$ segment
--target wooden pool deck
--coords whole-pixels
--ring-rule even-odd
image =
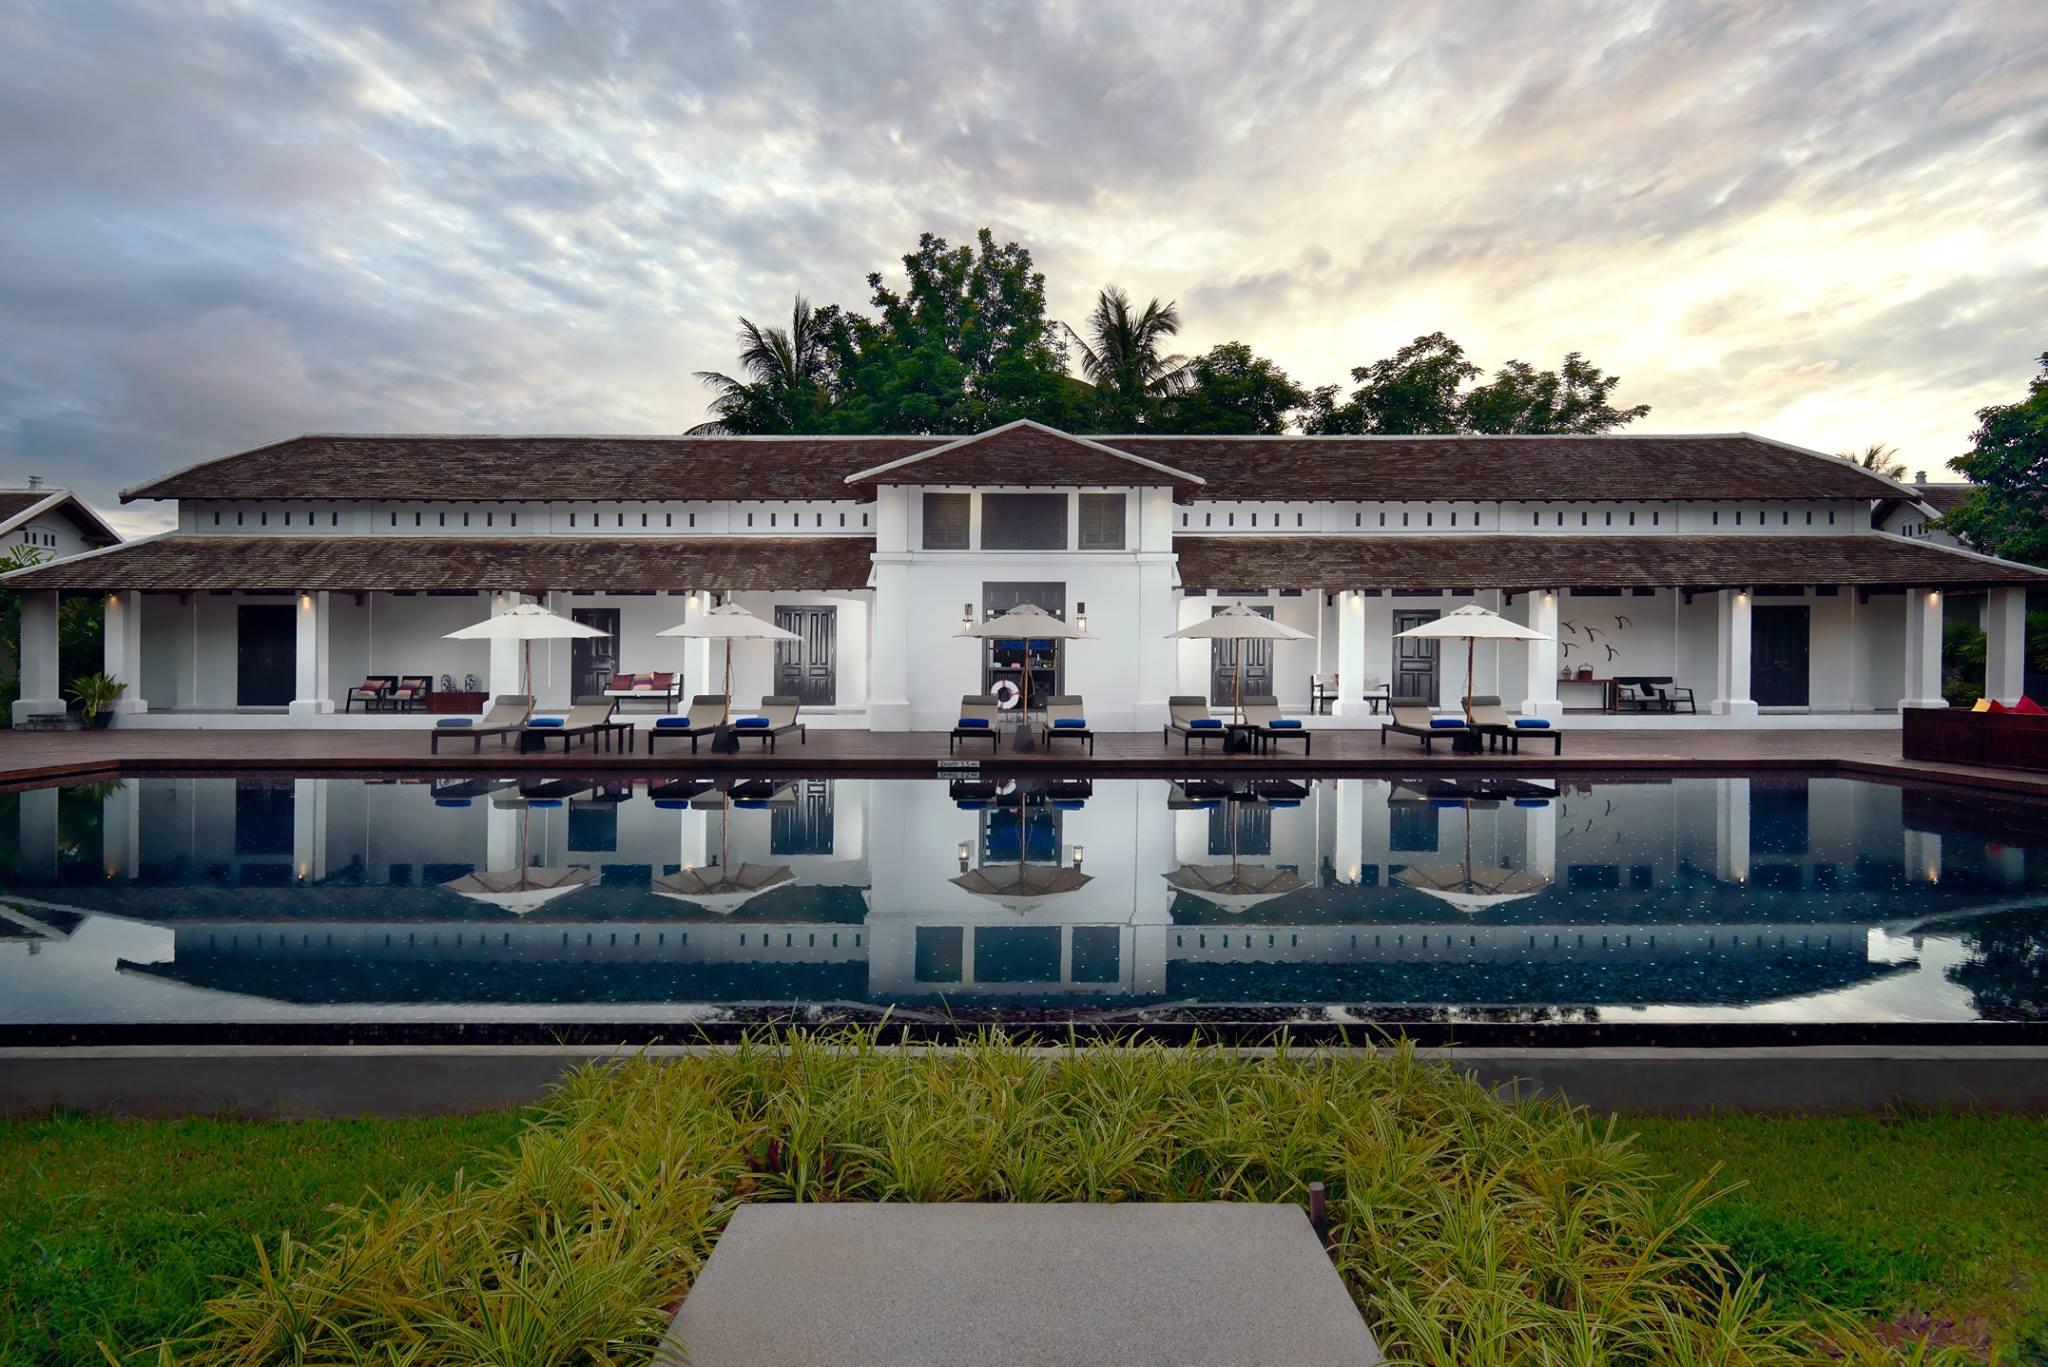
[[[1368,730],[1318,729],[1310,757],[1290,746],[1262,756],[1182,753],[1178,740],[1164,745],[1158,732],[1099,734],[1093,756],[1063,744],[1053,753],[990,752],[986,746],[948,756],[945,733],[812,730],[805,744],[788,737],[772,755],[751,744],[740,755],[691,754],[686,746],[669,745],[650,758],[641,740],[631,753],[580,746],[566,756],[556,747],[543,756],[487,740],[478,756],[458,744],[431,755],[422,730],[116,728],[97,732],[0,732],[0,787],[138,773],[392,773],[566,770],[633,774],[732,773],[935,775],[946,761],[975,760],[983,771],[1039,770],[1106,776],[1162,776],[1189,771],[1356,775],[1503,770],[1581,774],[1719,772],[1799,770],[1948,783],[2048,798],[2048,775],[1904,760],[1897,731],[1801,730],[1615,730],[1568,733],[1562,757],[1534,745],[1519,754],[1456,755],[1444,744],[1425,754],[1416,739]]]

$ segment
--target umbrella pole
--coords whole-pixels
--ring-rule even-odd
[[[1233,640],[1235,668],[1233,691],[1233,722],[1242,722],[1241,698],[1243,655],[1247,641],[1243,639]]]
[[[724,667],[724,701],[721,718],[721,722],[730,721],[730,702],[732,691],[732,640],[729,636],[726,641]]]
[[[1465,697],[1464,713],[1468,725],[1472,724],[1473,719],[1470,699],[1475,691],[1473,675],[1474,667],[1474,653],[1476,649],[1476,637],[1468,637],[1468,665],[1464,691]],[[1469,845],[1469,819],[1468,821],[1468,847]]]

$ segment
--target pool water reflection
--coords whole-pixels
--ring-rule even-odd
[[[2033,804],[1832,778],[1767,776],[1584,783],[1448,777],[1432,770],[1407,779],[1092,781],[474,779],[425,781],[156,778],[0,795],[0,1025],[316,1021],[730,1021],[797,1004],[824,1018],[922,1017],[1114,1020],[1958,1021],[2048,1018],[2048,824]]]

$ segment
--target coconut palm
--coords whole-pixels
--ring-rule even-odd
[[[1898,455],[1896,448],[1886,446],[1880,443],[1871,443],[1860,452],[1846,451],[1840,453],[1841,457],[1881,476],[1895,480],[1903,480],[1907,470],[1906,461]]]
[[[810,420],[821,403],[830,368],[827,343],[834,309],[817,310],[799,293],[794,299],[789,328],[763,327],[743,316],[740,320],[740,377],[714,371],[696,371],[696,378],[715,391],[710,407],[716,417],[689,430],[693,435],[793,432],[815,425]]]
[[[1164,341],[1178,333],[1181,323],[1176,303],[1151,300],[1142,311],[1135,311],[1129,297],[1119,286],[1104,286],[1086,323],[1086,336],[1063,324],[1080,353],[1082,373],[1120,416],[1137,417],[1154,401],[1181,391],[1185,384],[1188,357],[1162,354]]]

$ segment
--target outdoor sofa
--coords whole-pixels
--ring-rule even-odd
[[[1086,742],[1090,755],[1094,754],[1095,738],[1086,721],[1084,701],[1082,695],[1053,695],[1046,700],[1041,723],[1042,734],[1048,747],[1053,740],[1068,739]]]
[[[473,753],[480,753],[482,738],[495,735],[501,740],[522,730],[533,706],[533,698],[528,695],[499,695],[481,718],[445,717],[439,718],[430,733],[430,752],[437,753],[442,739],[473,739]]]
[[[1552,740],[1555,754],[1561,754],[1563,731],[1546,718],[1515,717],[1506,712],[1499,696],[1477,695],[1465,699],[1475,728],[1486,737],[1488,749],[1503,748],[1519,754],[1519,744],[1523,738]]]
[[[673,673],[656,672],[640,674],[618,674],[613,676],[604,695],[618,702],[620,706],[629,701],[650,701],[658,703],[665,709],[672,708],[679,702],[681,682],[680,675]]]
[[[700,739],[715,732],[726,715],[729,703],[728,695],[696,695],[691,700],[687,714],[657,717],[646,733],[648,754],[654,754],[657,740],[690,738],[693,754],[698,752]]]
[[[949,734],[949,754],[953,753],[956,744],[985,738],[990,741],[992,755],[1000,747],[999,704],[992,695],[962,695],[958,720]]]
[[[566,714],[539,714],[529,717],[522,731],[522,747],[532,737],[535,748],[545,751],[549,739],[561,738],[566,754],[578,738],[607,749],[618,732],[631,730],[631,723],[616,720],[614,701],[598,694],[576,698]]]
[[[1435,716],[1429,707],[1422,705],[1395,703],[1390,705],[1391,720],[1380,727],[1383,747],[1390,731],[1418,737],[1426,753],[1436,738],[1452,739],[1469,731],[1463,720]]]

